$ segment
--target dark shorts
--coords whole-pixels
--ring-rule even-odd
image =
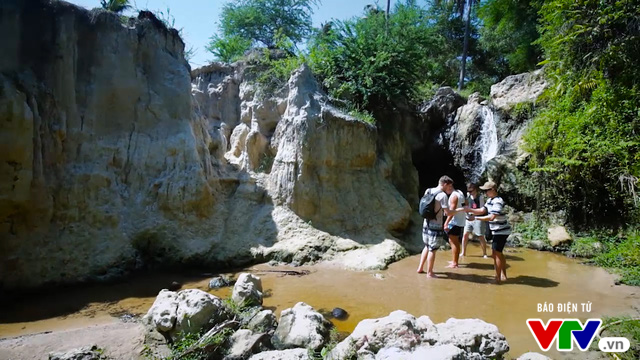
[[[509,235],[493,235],[492,249],[499,252],[503,252],[504,247],[505,247],[508,236]]]
[[[455,226],[449,228],[448,235],[456,236],[460,237],[463,233],[463,227],[453,225]]]

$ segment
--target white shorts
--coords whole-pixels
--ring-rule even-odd
[[[467,233],[472,233],[476,236],[485,236],[486,223],[485,225],[484,222],[483,222],[479,220],[475,220],[471,221],[467,220],[465,224],[464,232]]]

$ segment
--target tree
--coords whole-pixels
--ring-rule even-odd
[[[486,50],[503,58],[507,65],[508,71],[506,75],[525,72],[533,70],[542,59],[542,51],[540,45],[536,43],[539,37],[538,27],[539,17],[538,12],[541,6],[541,0],[488,0],[479,7],[478,14],[483,24],[480,41]]]
[[[320,34],[311,41],[309,57],[311,67],[319,76],[330,95],[345,102],[351,107],[367,110],[374,113],[381,108],[389,109],[405,100],[413,100],[421,84],[428,80],[439,62],[436,57],[446,42],[442,36],[436,32],[428,13],[411,1],[397,3],[387,21],[385,12],[379,11],[374,7],[365,8],[365,17],[344,21],[336,21],[327,34]]]
[[[284,37],[295,44],[300,42],[312,33],[313,29],[311,16],[313,12],[313,6],[317,4],[317,0],[241,0],[234,2],[230,2],[224,5],[219,24],[222,38],[235,36],[240,38],[249,40],[255,44],[261,44],[268,47],[275,47],[278,41],[278,36]]]
[[[465,77],[466,73],[466,63],[468,55],[469,43],[470,32],[471,26],[471,19],[472,7],[476,4],[478,4],[480,0],[463,0],[460,2],[465,3],[457,6],[463,9],[467,8],[466,9],[466,17],[464,34],[463,49],[461,60],[461,64],[460,75],[458,85],[459,92],[464,86]]]
[[[215,34],[210,38],[210,42],[207,46],[206,49],[210,52],[220,61],[230,63],[238,60],[251,46],[251,40],[242,38],[238,36],[231,36],[221,37]]]
[[[125,10],[131,8],[129,4],[129,0],[101,0],[101,6],[105,9],[116,13],[120,13]]]

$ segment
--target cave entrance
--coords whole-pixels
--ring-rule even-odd
[[[418,172],[419,180],[419,193],[421,198],[427,188],[436,186],[440,177],[446,174],[454,180],[454,187],[461,190],[466,194],[466,186],[464,174],[461,169],[457,168],[454,164],[454,160],[452,154],[442,146],[433,138],[431,142],[416,150],[412,151],[412,162]]]

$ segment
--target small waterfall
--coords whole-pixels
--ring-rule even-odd
[[[488,161],[497,156],[499,147],[497,134],[496,121],[496,115],[489,106],[482,106],[481,113],[483,121],[479,140],[478,149],[480,153],[480,161],[474,173],[476,182],[481,177],[486,167]]]

